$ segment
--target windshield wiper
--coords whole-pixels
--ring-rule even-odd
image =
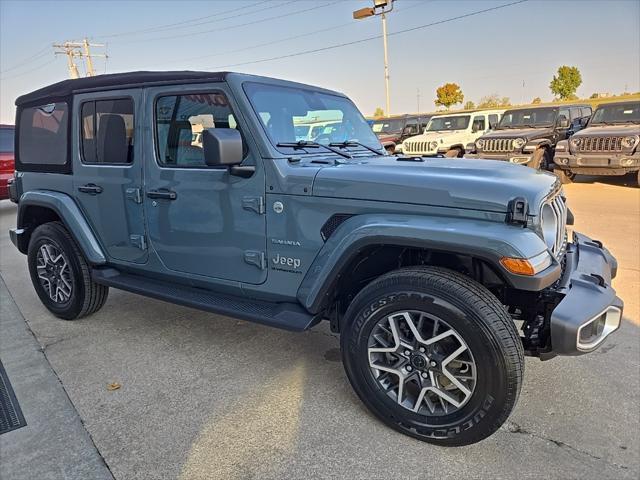
[[[378,150],[367,145],[353,140],[341,142],[335,142],[329,143],[329,146],[334,147],[339,147],[344,148],[352,146],[359,146],[379,155],[385,155]]]
[[[331,147],[327,145],[312,141],[301,140],[296,142],[280,142],[275,145],[278,147],[289,147],[298,149],[311,148],[317,148],[322,147],[345,158],[352,158],[352,156],[337,149]]]

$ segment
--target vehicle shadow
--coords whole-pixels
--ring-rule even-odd
[[[637,173],[620,176],[599,176],[577,175],[573,181],[574,183],[585,184],[604,184],[614,186],[619,186],[629,188],[637,187]]]

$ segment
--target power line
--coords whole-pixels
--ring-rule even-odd
[[[378,39],[383,35],[375,35],[366,38],[318,48],[279,56],[250,61],[211,67],[211,70],[261,63],[288,58],[335,49],[341,47],[354,45]],[[480,10],[442,20],[435,22],[393,32],[388,34],[388,36],[393,36],[434,26],[477,15],[527,2],[529,0],[519,0],[514,2]]]
[[[216,17],[241,10],[244,10],[245,12],[239,15],[238,16],[246,14],[246,10],[255,6],[267,3],[271,0],[264,0],[245,6],[231,9],[205,16],[201,16],[178,22],[154,26],[143,29],[121,32],[112,34],[96,35],[97,38],[111,38],[123,36],[134,35],[150,32],[154,32],[160,29],[185,28],[198,25],[202,23],[198,23],[194,25],[181,26],[189,23],[196,22],[212,17]],[[213,21],[219,21],[237,17],[233,16]]]
[[[337,0],[332,2],[321,5],[283,14],[266,17],[253,21],[240,24],[232,25],[220,28],[211,29],[200,31],[161,37],[156,37],[147,39],[135,40],[130,41],[129,43],[151,42],[152,41],[164,40],[187,37],[191,37],[212,32],[218,32],[242,27],[279,19],[308,12],[333,5],[341,2],[343,0]]]
[[[14,78],[17,78],[43,68],[55,62],[57,60],[54,58],[52,59],[51,59],[47,62],[43,64],[31,69],[12,76],[0,78],[1,81],[3,81]]]
[[[34,54],[24,59],[20,62],[11,67],[4,69],[0,73],[5,73],[9,71],[14,70],[28,64],[45,56],[49,49],[49,45]]]
[[[264,42],[232,50],[221,51],[216,53],[197,56],[166,61],[163,63],[179,63],[230,54],[238,53],[244,51],[251,50],[256,48],[268,46],[293,40],[329,31],[335,30],[349,26],[353,26],[354,23],[353,20],[333,26],[280,39],[268,42]],[[433,0],[425,0],[408,7],[402,8],[396,10],[397,14],[404,12],[413,8],[420,7],[429,2],[435,1]]]

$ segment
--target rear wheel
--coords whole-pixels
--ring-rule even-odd
[[[343,361],[350,382],[363,403],[379,418],[394,429],[424,441],[442,445],[455,446],[475,443],[494,433],[507,418],[516,403],[522,383],[524,364],[522,344],[512,320],[500,302],[484,287],[463,275],[442,268],[416,267],[394,271],[375,280],[359,293],[348,308],[341,337],[341,346]]]
[[[555,168],[553,172],[560,180],[562,184],[568,184],[572,183],[575,178],[576,174],[570,171],[571,170],[566,170]]]
[[[63,225],[59,222],[51,222],[39,226],[33,233],[30,240],[28,251],[28,264],[32,283],[41,301],[54,315],[67,320],[74,320],[94,313],[104,305],[108,294],[108,287],[97,284],[91,279],[90,268],[75,241]]]
[[[455,148],[450,149],[445,153],[445,157],[452,158],[459,158],[463,156],[464,152],[461,148],[457,147]]]

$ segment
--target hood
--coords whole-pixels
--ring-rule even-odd
[[[506,213],[508,202],[515,197],[523,197],[528,200],[532,214],[536,214],[538,205],[559,185],[557,178],[552,174],[500,161],[463,159],[426,159],[422,162],[400,160],[396,157],[381,156],[349,161],[333,166],[322,168],[317,174],[313,184],[313,195],[326,197],[428,205]]]
[[[540,127],[538,128],[520,128],[508,129],[494,130],[482,136],[483,139],[502,138],[524,138],[525,140],[529,140],[542,137],[550,137],[553,133],[553,128],[549,127]]]
[[[574,137],[591,136],[621,136],[640,135],[640,125],[636,124],[623,124],[619,125],[601,125],[590,127],[588,127],[577,132],[573,135]]]
[[[378,133],[376,134],[380,142],[386,142],[390,141],[394,142],[398,140],[400,138],[401,134],[400,132],[394,133],[388,133],[384,132],[386,133]]]
[[[433,131],[425,132],[420,135],[415,136],[410,138],[409,140],[424,141],[428,141],[442,139],[466,134],[466,130],[458,130],[446,131],[442,131]]]

